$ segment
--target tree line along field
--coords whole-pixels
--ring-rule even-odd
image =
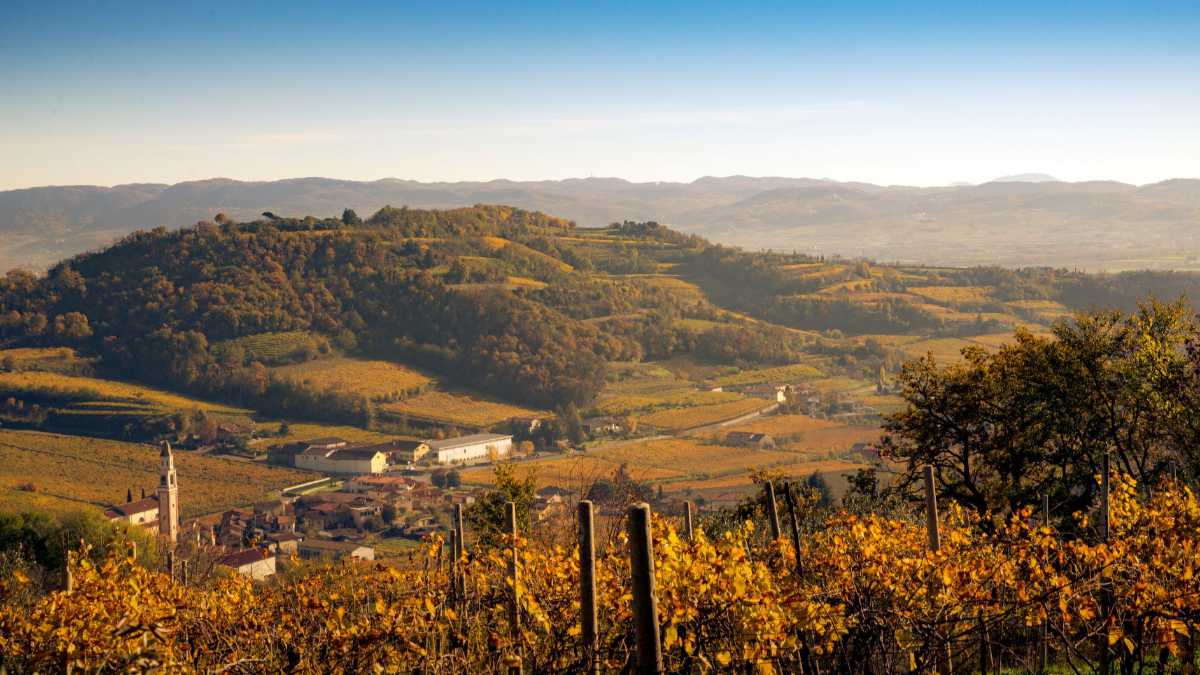
[[[0,509],[18,511],[33,507],[57,511],[71,511],[83,508],[102,508],[125,501],[127,489],[132,489],[136,500],[142,487],[151,495],[158,482],[160,468],[159,451],[155,446],[34,431],[0,430]],[[193,517],[263,500],[274,490],[314,479],[315,475],[305,471],[193,454],[188,452],[176,452],[183,516]]]

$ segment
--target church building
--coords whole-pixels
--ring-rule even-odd
[[[125,522],[159,534],[173,544],[177,541],[179,529],[179,501],[177,477],[173,453],[169,442],[162,441],[160,456],[160,480],[154,496],[114,506],[106,510],[105,515],[112,521]]]

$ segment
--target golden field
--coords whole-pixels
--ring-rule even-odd
[[[777,438],[790,437],[794,435],[816,430],[833,428],[843,426],[836,422],[820,419],[798,414],[772,415],[764,416],[733,425],[714,433],[723,434],[733,431],[740,431],[769,434]]]
[[[869,389],[873,387],[872,383],[866,381],[843,376],[835,376],[810,381],[806,383],[815,390],[822,393],[842,393],[865,389]]]
[[[725,490],[751,486],[751,473],[766,467],[793,475],[809,475],[815,470],[840,470],[859,466],[846,462],[811,458],[795,452],[782,450],[767,451],[721,445],[706,440],[681,438],[651,440],[595,450],[585,454],[555,457],[511,464],[518,476],[526,476],[532,471],[539,487],[552,485],[572,489],[584,489],[597,479],[611,477],[623,464],[632,478],[662,484],[669,493],[692,486],[718,487]],[[493,467],[481,466],[462,470],[463,481],[469,484],[489,485],[493,478]]]
[[[737,447],[716,444],[706,440],[686,438],[668,438],[648,441],[595,451],[594,455],[616,464],[627,463],[631,466],[668,472],[680,476],[711,476],[750,471],[760,467],[796,461],[795,453]]]
[[[768,401],[761,399],[742,399],[718,404],[686,408],[661,410],[639,418],[642,424],[668,430],[684,430],[721,422],[760,410],[770,405]]]
[[[793,383],[799,380],[809,379],[822,376],[821,370],[809,364],[794,364],[790,365],[757,369],[744,370],[739,373],[721,376],[711,380],[711,384],[718,386],[732,386],[765,383]]]
[[[608,385],[598,398],[594,407],[596,411],[602,414],[615,415],[632,413],[666,407],[672,408],[718,404],[744,399],[742,395],[731,392],[715,392],[699,389],[688,383],[676,380],[648,380],[642,379],[623,382]]]
[[[516,474],[520,478],[533,473],[538,487],[557,486],[572,489],[584,489],[598,479],[611,477],[622,463],[589,453],[585,455],[556,457],[512,464]],[[491,485],[495,473],[491,466],[479,466],[461,470],[464,483],[475,485]],[[680,476],[676,472],[633,465],[627,468],[628,473],[637,480],[655,481]]]
[[[836,426],[822,429],[817,429],[801,432],[796,439],[781,444],[780,449],[816,456],[827,457],[840,455],[848,451],[857,443],[873,443],[878,441],[881,433],[879,428],[864,426]]]
[[[900,346],[900,350],[909,358],[919,358],[929,354],[939,361],[948,362],[958,361],[962,357],[961,350],[969,346],[983,347],[982,344],[973,343],[961,338],[949,337],[945,338],[932,338],[909,343]]]
[[[383,404],[380,409],[395,415],[405,415],[450,424],[456,424],[477,427],[487,427],[517,417],[536,417],[543,418],[551,416],[548,412],[519,406],[473,395],[434,390],[401,401]]]
[[[688,479],[672,482],[664,486],[667,493],[675,496],[692,499],[702,497],[710,502],[723,503],[735,503],[759,489],[753,482],[749,473],[705,479]],[[822,474],[835,490],[842,481],[840,477],[866,467],[862,465],[840,460],[818,460],[816,461],[803,461],[771,467],[772,472],[781,473],[795,480],[802,480],[816,473]]]
[[[0,350],[0,367],[10,363],[13,367],[18,369],[53,370],[73,364],[81,361],[73,349],[65,347],[53,347],[49,348],[16,348]]]
[[[23,389],[54,388],[74,390],[94,389],[103,399],[181,410],[192,410],[197,409],[213,412],[233,414],[248,414],[246,410],[193,398],[141,385],[103,379],[46,372],[0,372],[0,394],[9,389]]]
[[[379,399],[426,386],[434,382],[432,378],[414,369],[388,361],[355,359],[344,357],[334,357],[274,368],[270,370],[276,376],[298,382],[319,390],[332,389],[355,392],[372,399]]]
[[[988,301],[994,289],[986,286],[909,286],[906,291],[939,303],[957,304],[966,303],[980,303]]]
[[[288,434],[264,439],[260,447],[264,448],[273,445],[324,437],[337,437],[353,443],[381,442],[394,438],[395,434],[387,434],[351,426],[335,425],[300,422],[288,422]],[[259,429],[269,432],[274,432],[279,428],[280,421],[265,421],[258,424]]]
[[[159,482],[159,452],[156,446],[32,431],[0,430],[0,509],[9,510],[40,508],[62,511],[88,507],[102,508],[125,500],[127,489],[132,488],[136,499],[140,494],[140,488],[145,487],[149,495]],[[264,500],[277,489],[316,478],[315,474],[288,468],[193,454],[186,451],[177,451],[176,458],[183,516],[191,517]],[[31,482],[36,490],[32,492],[17,487]]]

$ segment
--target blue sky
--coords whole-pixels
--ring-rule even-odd
[[[1069,180],[1110,178],[1140,183],[1200,173],[1200,5],[1194,2],[1160,3],[729,3],[344,3],[26,3],[8,1],[0,11],[0,189],[49,184],[172,182],[218,176],[258,180],[315,175],[354,179],[396,177],[422,180],[549,179],[598,175],[640,180],[691,180],[703,175],[788,175],[922,185],[985,180],[1000,175],[1038,170]]]

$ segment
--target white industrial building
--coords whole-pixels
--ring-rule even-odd
[[[438,464],[464,464],[488,462],[507,457],[512,453],[512,435],[481,433],[460,437],[428,442],[430,453]]]

